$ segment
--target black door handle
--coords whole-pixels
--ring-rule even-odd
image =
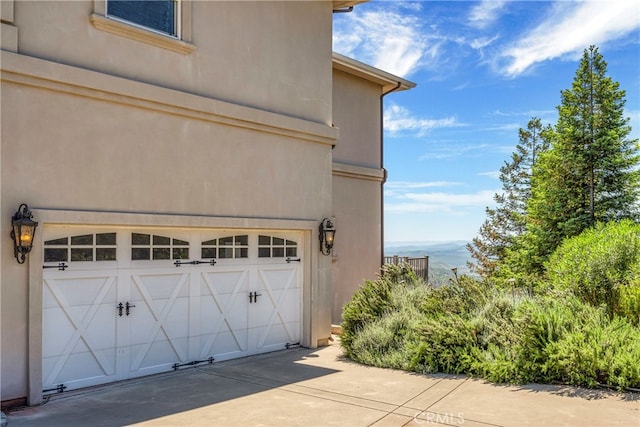
[[[123,314],[123,307],[124,307],[122,303],[120,302],[116,307],[116,309],[118,310],[118,314],[121,318]]]
[[[125,313],[128,317],[130,313],[130,308],[135,307],[137,307],[136,306],[127,302],[125,308]],[[120,305],[122,305],[121,303]]]

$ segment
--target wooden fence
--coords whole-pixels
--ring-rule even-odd
[[[429,270],[429,256],[419,257],[403,257],[395,255],[393,256],[384,256],[385,264],[401,264],[405,263],[409,265],[418,277],[422,277],[426,283],[428,282]]]

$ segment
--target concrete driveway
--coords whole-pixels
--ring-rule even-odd
[[[640,427],[640,395],[557,386],[528,385],[524,386],[493,385],[480,380],[447,375],[422,375],[363,366],[344,358],[338,344],[313,350],[299,348],[197,367],[96,388],[53,396],[47,404],[7,413],[8,427],[29,426],[231,426],[567,426],[617,426]]]

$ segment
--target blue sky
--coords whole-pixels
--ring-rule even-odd
[[[546,124],[556,123],[561,90],[570,88],[583,52],[589,45],[596,44],[608,65],[608,73],[626,92],[626,115],[631,121],[633,139],[640,135],[640,4],[637,0],[559,1],[422,1],[410,2],[386,0],[357,5],[352,13],[334,14],[333,49],[337,52],[417,83],[417,88],[385,96],[385,137],[384,166],[390,172],[385,191],[385,242],[409,242],[471,240],[485,219],[485,207],[493,205],[493,195],[500,190],[499,169],[510,156],[518,142],[518,128],[525,128],[531,117],[538,117]]]

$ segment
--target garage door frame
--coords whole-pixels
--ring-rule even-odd
[[[63,225],[78,226],[115,227],[192,228],[255,230],[288,230],[302,232],[302,241],[303,253],[308,254],[303,264],[302,281],[302,345],[316,347],[318,342],[325,337],[325,323],[330,320],[330,312],[325,313],[326,307],[330,307],[331,257],[320,257],[317,230],[318,219],[237,218],[182,215],[144,214],[126,213],[55,210],[34,208],[33,211],[41,225]],[[29,339],[28,382],[27,399],[31,406],[42,402],[42,309],[43,257],[41,248],[43,247],[43,233],[36,233],[34,241],[34,251],[30,254],[28,271],[29,281],[29,316],[28,323]],[[312,307],[311,301],[320,302]]]

